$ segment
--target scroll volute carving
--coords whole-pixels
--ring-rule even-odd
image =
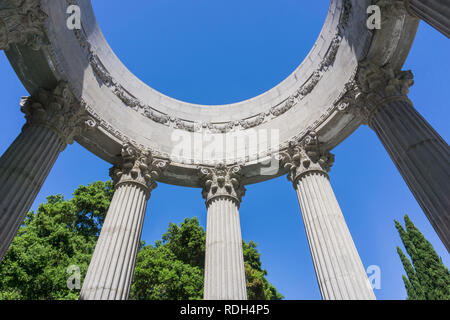
[[[41,10],[40,0],[5,0],[0,12],[0,50],[8,50],[11,44],[17,44],[26,45],[35,51],[39,50],[44,46],[48,44],[48,41],[45,30],[45,24],[48,17],[46,13]]]
[[[288,179],[294,183],[307,172],[319,172],[327,175],[331,168],[334,162],[334,155],[329,152],[322,149],[316,132],[312,132],[300,141],[291,141],[289,148],[285,151],[279,153],[277,157],[284,168],[288,173]]]
[[[33,95],[29,97],[23,97],[21,101],[21,110],[25,115],[27,122],[24,129],[30,126],[41,126],[49,128],[55,131],[59,136],[65,145],[73,143],[75,137],[79,135],[85,130],[89,130],[97,127],[97,123],[76,100],[70,89],[69,84],[61,80],[53,90],[49,90],[41,88]]]
[[[219,197],[226,197],[235,201],[239,204],[245,194],[246,189],[242,183],[242,165],[237,165],[228,167],[223,164],[220,164],[213,168],[203,167],[199,168],[200,172],[200,179],[203,185],[202,195],[208,204],[213,199]]]
[[[116,186],[126,183],[134,183],[142,186],[150,193],[157,185],[156,181],[161,177],[163,171],[167,169],[169,162],[164,160],[154,159],[151,153],[147,150],[142,150],[128,142],[126,142],[122,147],[119,164],[111,168],[110,174]]]

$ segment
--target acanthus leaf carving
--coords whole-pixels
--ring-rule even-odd
[[[27,122],[24,128],[28,126],[41,126],[50,128],[56,132],[64,144],[72,144],[75,136],[80,135],[83,130],[90,129],[96,127],[97,123],[93,118],[89,116],[76,100],[67,83],[62,81],[53,90],[39,89],[36,94],[29,97],[23,97],[21,103],[21,110],[25,115]]]
[[[7,0],[0,10],[0,50],[8,50],[11,44],[17,44],[29,46],[33,50],[39,50],[44,46],[48,45],[48,41],[45,29],[45,24],[48,17],[46,13],[41,8],[39,0]]]
[[[357,78],[357,83],[362,93],[364,101],[360,104],[366,116],[369,126],[373,116],[376,112],[385,102],[395,100],[404,100],[411,103],[407,96],[409,92],[409,88],[414,84],[413,74],[410,70],[404,71],[396,71],[388,65],[384,66],[379,66],[369,61],[363,61],[360,66]]]
[[[337,110],[345,114],[352,114],[361,121],[361,123],[366,124],[368,115],[365,109],[361,107],[364,103],[364,95],[357,81],[353,79],[345,85],[345,93],[336,101],[335,105]]]
[[[157,185],[156,180],[160,178],[163,171],[167,169],[169,162],[166,160],[158,159],[154,159],[150,151],[140,148],[129,142],[125,142],[122,147],[118,163],[110,169],[110,174],[116,187],[122,184],[131,183],[141,185],[147,193],[148,198],[152,190],[156,188]]]
[[[322,147],[317,135],[315,132],[311,132],[300,141],[291,141],[287,150],[279,153],[277,157],[284,168],[288,173],[287,178],[295,184],[301,177],[310,172],[317,172],[327,176],[334,162],[334,155],[327,151],[322,149]]]
[[[398,18],[407,14],[409,14],[408,5],[408,0],[375,0],[373,5],[377,5],[381,10],[381,27],[383,28],[384,23],[385,23],[390,19],[394,18]]]
[[[225,166],[222,162],[214,167],[199,167],[199,171],[200,179],[203,185],[202,195],[205,200],[208,206],[214,198],[228,198],[234,201],[239,206],[240,203],[246,191],[245,187],[242,183],[242,165],[237,165],[229,167]]]

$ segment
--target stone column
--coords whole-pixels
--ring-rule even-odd
[[[410,15],[415,16],[423,20],[442,33],[447,37],[450,37],[450,2],[447,0],[403,0],[404,3],[407,10]]]
[[[299,143],[291,146],[289,151],[281,154],[281,158],[289,172],[288,178],[292,181],[297,193],[311,253],[322,297],[325,300],[373,300],[375,297],[358,253],[330,183],[328,173],[334,161],[334,156],[327,152],[322,152],[315,133],[311,133],[308,137]]]
[[[207,211],[207,229],[206,246],[204,292],[204,300],[247,300],[246,284],[239,214],[239,208],[242,197],[246,191],[241,182],[241,166],[236,166],[228,168],[223,165],[219,165],[213,169],[209,168],[201,168],[200,171],[204,186],[202,194],[206,201]]]
[[[66,83],[60,83],[52,92],[41,89],[35,96],[22,99],[21,108],[25,115],[27,122],[23,128],[21,133],[0,159],[0,260],[2,259],[24,219],[57,158],[67,145],[73,142],[73,137],[78,134],[88,122],[86,117],[82,116],[81,109],[76,103]]]
[[[119,164],[111,169],[111,175],[115,184],[115,192],[109,208],[84,281],[80,296],[80,300],[126,300],[129,296],[138,248],[139,246],[147,203],[152,190],[156,187],[155,179],[159,177],[161,171],[166,167],[167,163],[159,160],[153,160],[150,153],[139,149],[127,143],[123,147]]]
[[[409,71],[395,72],[388,67],[382,68],[368,64],[361,69],[359,76],[360,88],[365,94],[364,109],[367,121],[370,126],[376,133],[435,230],[446,247],[450,252],[450,148],[446,142],[417,111],[407,96],[410,87],[413,83],[413,74]]]
[[[11,0],[2,0],[0,7],[0,50],[7,50],[14,44],[26,45],[35,50],[40,50],[42,46],[46,45],[48,42],[45,32],[45,23],[48,16],[40,9],[40,0],[25,0],[21,1]]]

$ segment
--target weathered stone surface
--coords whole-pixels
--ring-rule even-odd
[[[296,189],[310,249],[321,293],[324,300],[373,300],[375,297],[364,268],[328,178],[324,172],[310,171],[301,176],[297,181]]]
[[[199,188],[201,182],[196,172],[198,164],[207,167],[223,162],[228,166],[243,163],[244,183],[253,183],[266,180],[286,173],[281,169],[267,176],[258,174],[266,161],[276,152],[287,149],[289,141],[303,138],[309,131],[315,131],[329,149],[338,144],[360,125],[360,119],[352,114],[338,111],[339,101],[347,91],[347,84],[354,81],[359,61],[374,52],[385,60],[395,59],[395,67],[400,68],[414,35],[416,19],[408,17],[389,17],[391,21],[405,20],[395,36],[368,31],[365,27],[366,8],[372,1],[332,0],[324,27],[315,45],[306,59],[287,79],[271,90],[257,97],[237,103],[221,106],[204,106],[186,103],[165,96],[150,88],[131,73],[114,54],[104,38],[95,19],[90,0],[48,1],[43,0],[40,7],[52,22],[45,25],[45,33],[49,41],[48,51],[36,53],[36,60],[42,61],[44,55],[48,63],[33,64],[31,60],[22,58],[31,54],[19,46],[7,52],[28,90],[35,92],[35,84],[53,74],[55,79],[63,78],[68,81],[81,105],[94,117],[99,129],[77,136],[78,142],[112,164],[123,143],[128,141],[141,148],[150,150],[156,158],[172,160],[170,166],[160,178],[162,182]],[[195,148],[186,158],[175,159],[173,152],[180,145],[179,132],[192,136],[199,130],[205,131],[210,139],[225,140],[229,134],[239,134],[246,143],[228,148],[222,153],[207,155]],[[82,30],[65,28],[67,16],[65,12],[68,4],[78,4],[82,13]],[[253,139],[255,131],[272,129],[278,128],[279,143],[269,147],[265,139]],[[382,47],[381,42],[390,43],[389,47]],[[27,80],[31,73],[33,81]]]
[[[306,232],[322,297],[326,300],[371,300],[375,297],[361,261],[330,183],[328,173],[334,161],[334,157],[328,152],[323,151],[316,136],[313,132],[304,140],[292,146],[289,153],[280,154],[280,159],[289,169],[290,173],[288,177],[292,182],[297,193]]]
[[[447,37],[450,38],[450,2],[446,0],[403,0],[406,8],[410,14],[419,18],[423,20],[442,33]]]
[[[80,300],[124,300],[128,299],[133,274],[137,252],[140,240],[147,202],[147,196],[148,192],[140,185],[127,183],[119,185],[115,192],[103,226],[81,290]]]
[[[96,122],[90,117],[86,113],[79,105],[66,82],[60,82],[54,90],[50,91],[43,89],[38,90],[36,94],[30,97],[22,98],[21,105],[21,110],[25,115],[27,122],[25,127],[35,126],[46,127],[54,131],[65,145],[74,143],[74,136],[82,134],[86,130],[96,127]]]
[[[207,232],[206,245],[204,299],[209,300],[247,300],[245,275],[239,214],[239,206],[245,190],[239,179],[240,166],[228,168],[223,165],[219,165],[215,168],[201,168],[200,172],[205,185],[202,194],[206,200],[207,212]]]
[[[287,173],[297,191],[322,295],[326,299],[373,299],[362,265],[328,179],[334,156],[329,152],[364,122],[375,130],[443,241],[449,249],[449,149],[446,143],[413,108],[406,95],[412,83],[412,73],[401,71],[417,29],[419,16],[448,36],[449,6],[444,0],[332,0],[323,29],[309,55],[287,79],[271,90],[253,99],[222,106],[201,106],[172,99],[150,88],[133,75],[116,56],[105,40],[95,18],[90,0],[5,0],[0,3],[0,44],[32,97],[24,100],[22,107],[28,121],[22,133],[0,160],[0,259],[4,253],[59,153],[76,138],[78,142],[105,160],[115,164],[111,171],[116,191],[82,290],[81,299],[127,299],[146,205],[157,180],[173,184],[202,188],[208,212],[205,288],[205,299],[246,299],[245,281],[239,220],[239,206],[247,183],[259,182]],[[244,143],[230,145],[224,150],[205,155],[202,148],[191,148],[200,132],[203,146],[212,140],[218,145],[230,138],[241,138]],[[382,8],[382,29],[370,31],[366,28],[367,6],[378,3]],[[66,26],[68,4],[80,5],[82,13],[82,29],[69,30]],[[265,139],[253,139],[258,133],[276,128],[278,140],[274,146]],[[267,174],[262,174],[265,165],[276,154],[283,165]],[[177,158],[174,149],[189,149],[188,156]],[[40,89],[50,83],[60,83],[52,92]]]
[[[288,179],[293,182],[294,186],[296,185],[298,179],[300,179],[305,173],[313,171],[328,173],[334,162],[334,155],[327,151],[324,151],[315,132],[312,132],[299,142],[292,141],[288,150],[279,154],[279,158],[285,169],[288,169]]]
[[[44,46],[48,44],[44,26],[47,19],[47,14],[41,10],[40,4],[40,0],[5,0],[0,7],[0,50],[8,50],[11,44],[19,44],[28,46],[34,50],[39,50]]]
[[[407,96],[410,87],[413,83],[413,77],[411,71],[394,73],[390,68],[380,68],[372,65],[362,71],[360,80],[362,89],[366,96],[365,106],[368,116],[368,123],[378,136],[413,194],[445,246],[450,252],[450,149],[447,143],[416,110]]]
[[[156,181],[160,176],[162,171],[166,169],[168,165],[168,161],[154,159],[150,152],[147,150],[141,150],[129,143],[125,143],[122,150],[119,164],[111,168],[110,174],[116,186],[129,183],[134,184],[139,184],[150,193],[157,186]]]
[[[213,168],[202,167],[199,169],[201,178],[204,184],[202,195],[206,201],[206,205],[209,206],[209,203],[215,198],[229,198],[236,203],[238,208],[242,198],[245,194],[246,189],[242,183],[242,166],[238,165],[237,166],[227,167],[223,164],[220,164]]]
[[[27,121],[21,133],[0,159],[0,261],[6,252],[10,244],[56,160],[67,144],[72,142],[75,135],[79,134],[85,129],[90,127],[90,119],[82,114],[65,83],[60,83],[54,90],[50,91],[42,89],[34,96],[22,99],[22,110],[25,114]]]
[[[128,143],[123,146],[117,165],[111,169],[111,173],[116,189],[111,203],[83,284],[80,296],[80,300],[124,300],[128,299],[138,249],[140,241],[147,203],[151,192],[156,186],[154,179],[167,167],[167,163],[154,160],[151,154],[147,151],[140,150]]]
[[[57,134],[49,128],[33,126],[25,129],[17,138],[0,159],[0,260],[2,259],[23,221],[57,158],[65,146]]]

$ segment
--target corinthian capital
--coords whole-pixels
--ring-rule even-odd
[[[119,163],[111,168],[110,175],[117,188],[120,184],[131,183],[143,186],[149,197],[151,192],[157,185],[156,180],[159,179],[162,173],[168,167],[168,162],[163,160],[154,159],[149,151],[140,149],[134,146],[130,143],[125,143],[122,147],[121,154],[119,158]]]
[[[40,50],[42,46],[46,45],[48,42],[46,35],[44,26],[47,18],[47,14],[41,10],[40,4],[40,0],[5,0],[4,3],[0,8],[0,50],[8,50],[11,44],[17,44],[28,45],[34,50]]]
[[[200,178],[203,184],[202,196],[206,201],[207,207],[213,198],[223,197],[232,199],[239,207],[239,205],[246,190],[242,182],[242,166],[238,165],[230,167],[226,167],[224,164],[220,164],[213,168],[203,167],[199,168],[200,174]]]
[[[406,71],[395,71],[388,66],[381,67],[369,62],[362,63],[358,73],[358,85],[364,96],[364,101],[363,105],[364,111],[367,117],[367,122],[370,124],[372,117],[378,109],[380,107],[392,101],[399,100],[405,100],[411,103],[407,96],[409,89],[414,83],[413,74],[410,70]]]
[[[322,150],[321,146],[316,133],[312,132],[301,141],[292,143],[291,144],[287,151],[280,153],[278,157],[283,166],[288,172],[288,179],[295,184],[299,178],[310,172],[318,172],[327,176],[334,162],[334,155],[327,151]]]
[[[368,99],[377,99],[377,100],[394,96],[405,96],[409,93],[409,89],[414,83],[413,74],[410,70],[406,71],[395,71],[388,66],[381,67],[371,63],[363,63],[358,73],[358,83],[363,93],[366,93]]]
[[[83,130],[91,128],[95,126],[95,121],[86,114],[84,109],[79,105],[66,82],[60,82],[55,89],[51,91],[44,89],[40,89],[36,94],[29,97],[23,97],[21,101],[21,110],[25,115],[27,122],[24,128],[31,126],[40,126],[50,128],[56,132],[64,144],[72,144],[74,137],[80,134]]]

